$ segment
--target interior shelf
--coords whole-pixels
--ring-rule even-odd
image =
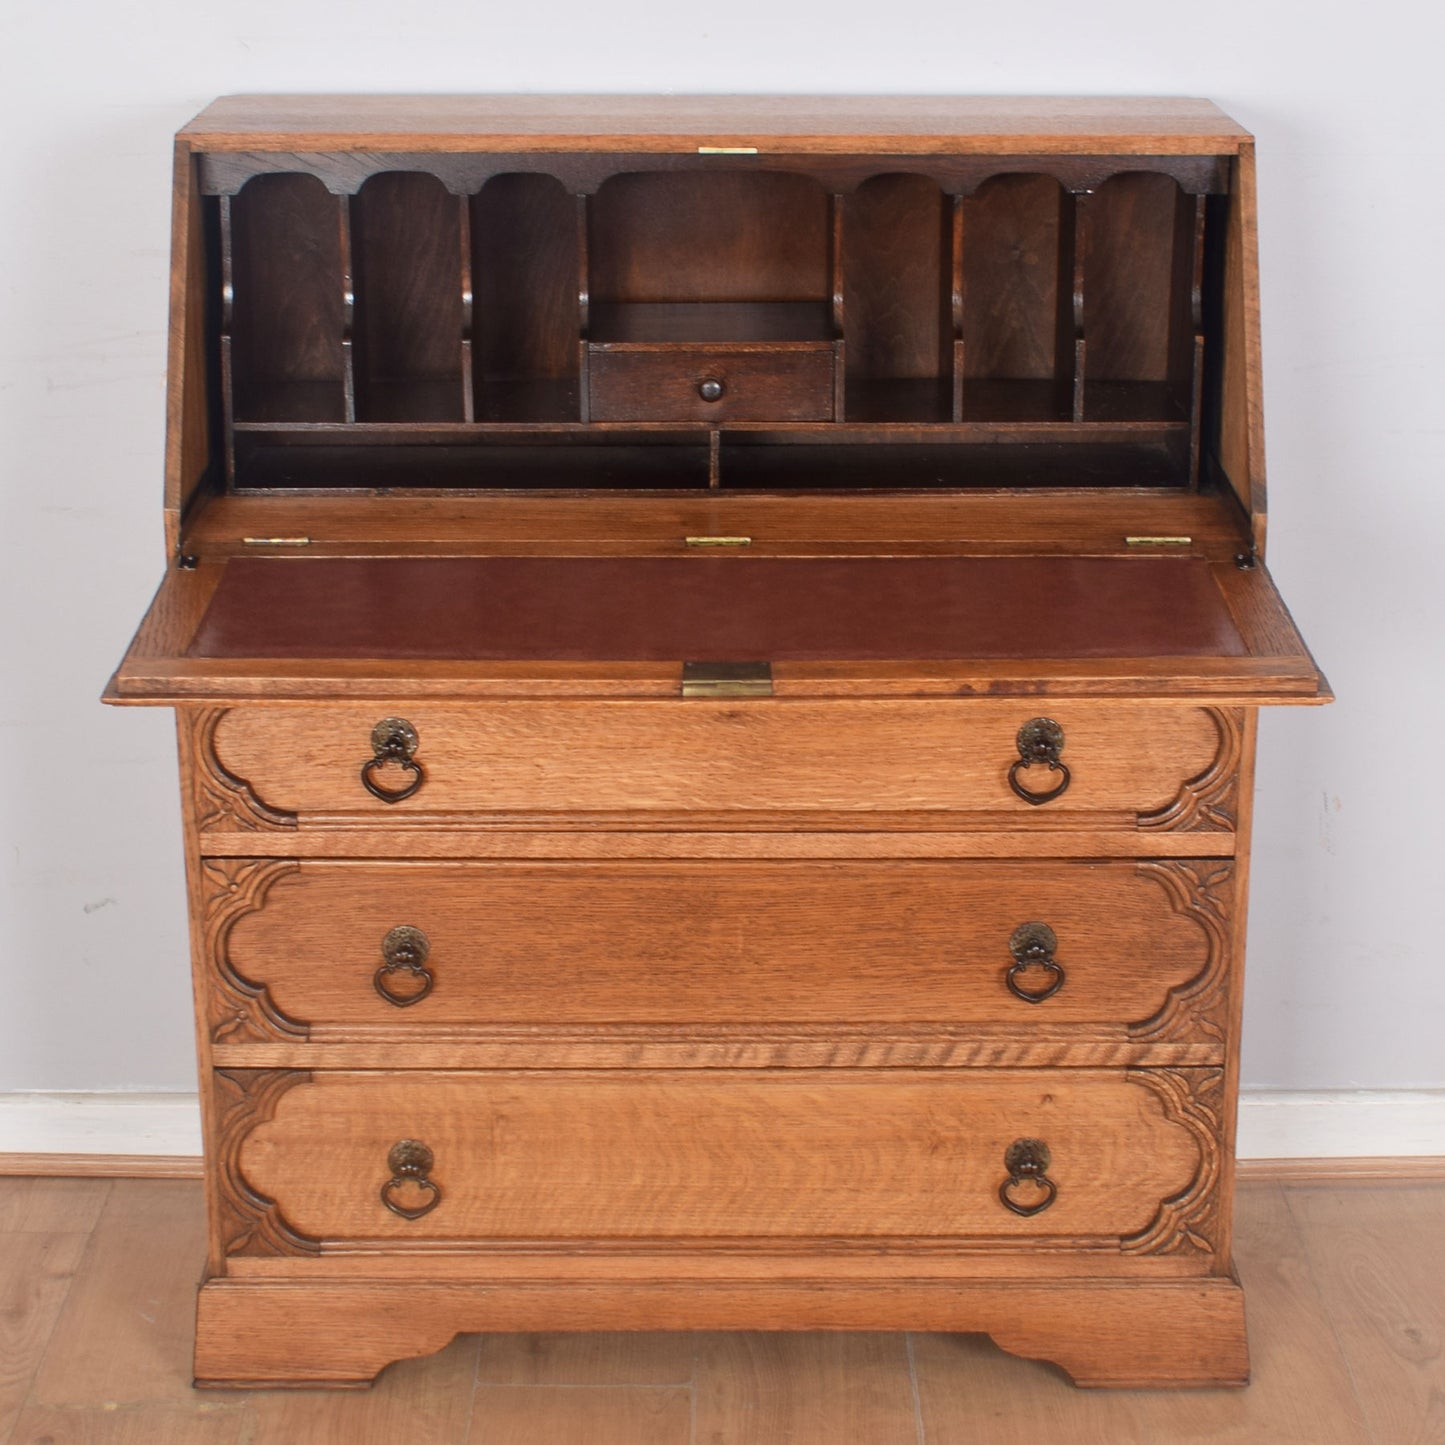
[[[221,254],[218,320],[227,479],[238,488],[897,489],[1060,486],[1197,486],[1208,390],[1205,315],[1207,217],[1225,215],[1162,171],[1125,170],[1078,194],[1047,173],[1002,173],[957,196],[926,175],[879,173],[835,194],[809,174],[684,168],[618,174],[580,195],[547,173],[499,174],[462,196],[424,172],[380,171],[340,196],[311,174],[265,173],[215,201]]]
[[[293,446],[259,445],[247,451],[237,465],[236,487],[242,491],[283,490],[368,490],[372,491],[451,490],[691,490],[709,487],[709,449],[706,443],[679,441],[661,445],[573,443],[538,445],[499,444],[486,446],[401,444],[386,446],[322,445]]]

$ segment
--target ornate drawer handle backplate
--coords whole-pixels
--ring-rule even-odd
[[[1018,926],[1010,936],[1009,947],[1015,961],[1006,974],[1007,987],[1019,998],[1030,1003],[1040,1003],[1057,993],[1065,980],[1064,970],[1053,956],[1058,947],[1056,934],[1046,923],[1028,922]],[[1031,970],[1043,970],[1044,977],[1041,987],[1025,987],[1022,978]]]
[[[1009,784],[1017,796],[1032,805],[1041,805],[1054,800],[1065,792],[1070,782],[1070,770],[1060,759],[1065,740],[1063,728],[1053,719],[1040,717],[1029,720],[1019,730],[1016,741],[1019,758],[1011,765],[1008,775]],[[1050,772],[1061,773],[1061,779],[1053,789],[1045,791],[1031,791],[1019,783],[1019,774],[1036,764],[1046,765]]]
[[[360,774],[363,784],[373,796],[386,803],[397,803],[415,794],[425,781],[426,775],[422,765],[413,758],[419,744],[418,733],[406,719],[388,718],[380,721],[373,728],[370,739],[375,754],[362,766]],[[383,769],[392,765],[398,766],[409,779],[398,788],[390,788],[378,780]]]
[[[1051,1159],[1050,1151],[1042,1140],[1020,1137],[1007,1148],[1004,1161],[1009,1178],[999,1188],[999,1198],[1008,1209],[1023,1217],[1033,1216],[1048,1208],[1057,1196],[1057,1187],[1047,1174]],[[1021,1188],[1030,1197],[1020,1198]]]
[[[387,1209],[407,1220],[416,1220],[430,1212],[441,1200],[441,1189],[428,1177],[434,1167],[434,1157],[430,1148],[419,1140],[403,1139],[394,1145],[388,1154],[387,1164],[393,1175],[381,1188],[380,1197]],[[400,1196],[406,1191],[414,1192],[422,1191],[420,1202],[410,1205],[403,1203]]]
[[[425,965],[429,956],[430,946],[427,936],[419,929],[409,925],[401,925],[391,929],[382,939],[381,950],[384,961],[373,976],[374,987],[381,997],[396,1007],[407,1007],[424,999],[432,990],[435,976]],[[403,983],[399,991],[396,986],[398,979]]]

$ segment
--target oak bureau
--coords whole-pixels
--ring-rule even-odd
[[[105,696],[177,709],[205,1135],[209,1255],[200,1292],[195,1374],[202,1384],[352,1384],[467,1331],[651,1328],[847,1328],[981,1331],[1090,1385],[1240,1384],[1248,1376],[1242,1299],[1229,1248],[1242,962],[1256,709],[1330,696],[1267,574],[1252,140],[1204,100],[269,96],[220,99],[180,133],[176,148],[163,585]]]

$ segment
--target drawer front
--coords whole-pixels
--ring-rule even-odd
[[[638,348],[595,346],[589,349],[589,406],[593,421],[830,421],[834,413],[834,353],[831,345],[777,347],[723,346]]]
[[[519,1072],[258,1074],[269,1115],[234,1143],[234,1187],[252,1201],[271,1201],[276,1216],[269,1236],[344,1248],[347,1244],[671,1241],[694,1244],[768,1240],[1046,1242],[1133,1247],[1170,1231],[1177,1200],[1208,1188],[1217,1168],[1216,1143],[1189,1098],[1193,1074],[1206,1091],[1217,1086],[1219,1070],[1182,1070],[1158,1077],[1105,1070],[964,1072],[708,1071]]]
[[[1218,797],[1233,785],[1232,756],[1223,714],[1190,706],[1050,706],[1059,767],[1021,756],[1019,733],[1037,714],[1026,702],[761,700],[736,702],[682,699],[613,702],[525,701],[460,706],[405,702],[372,705],[247,707],[228,710],[216,724],[197,781],[197,809],[204,829],[222,788],[245,793],[261,816],[325,823],[325,815],[368,816],[391,826],[435,820],[438,814],[545,815],[586,824],[603,815],[737,815],[834,814],[872,828],[895,826],[886,813],[988,811],[990,825],[1052,828],[1063,818],[1109,826],[1233,826],[1227,809],[1215,805],[1205,819],[1195,806],[1205,785]],[[376,737],[396,737],[386,719],[403,720],[405,761],[379,747]]]
[[[1016,1038],[1189,1036],[1222,1011],[1233,871],[1228,859],[1205,862],[865,862],[349,863],[218,860],[207,867],[207,908],[218,953],[211,964],[217,1028],[263,988],[283,1031],[389,1030],[405,1038],[508,1025],[944,1025],[992,1026]]]

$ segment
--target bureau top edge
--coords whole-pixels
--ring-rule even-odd
[[[356,150],[655,153],[741,150],[830,154],[990,154],[1233,155],[1251,144],[1251,135],[1208,100],[1185,98],[695,95],[232,95],[215,101],[178,132],[181,143],[199,152],[274,150]]]

